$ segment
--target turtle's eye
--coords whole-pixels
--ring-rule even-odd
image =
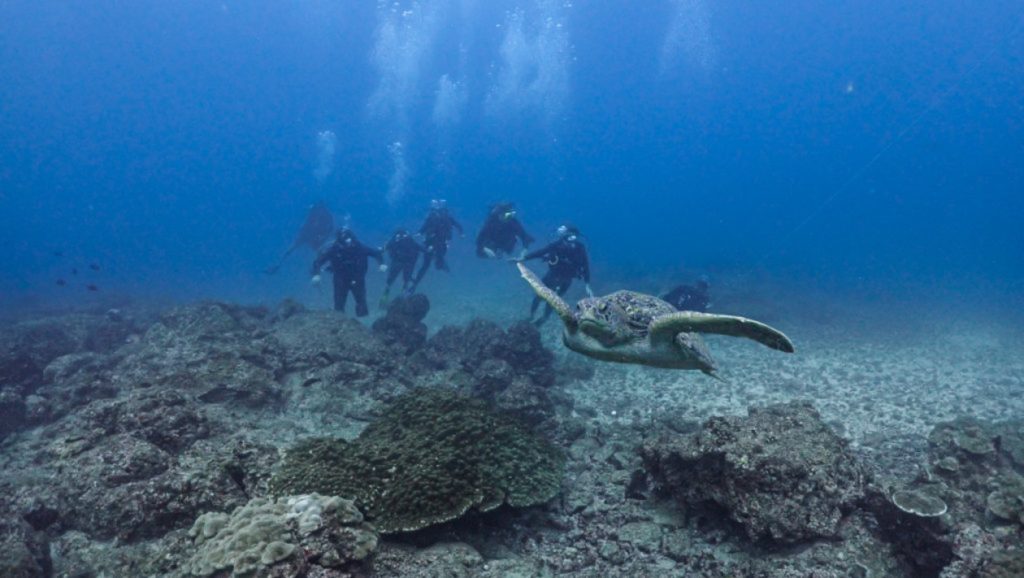
[[[605,312],[607,309],[607,304],[605,303],[601,303],[598,308],[600,310],[598,311]]]

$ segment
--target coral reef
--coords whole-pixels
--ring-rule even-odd
[[[325,438],[306,441],[289,451],[270,488],[277,494],[312,492],[353,497],[381,533],[410,532],[460,517],[470,510],[488,512],[506,503],[516,507],[540,504],[552,498],[560,488],[563,458],[556,449],[509,418],[493,412],[485,403],[443,389],[417,389],[397,399],[352,442]]]
[[[326,497],[313,494],[285,497],[277,499],[257,498],[234,510],[230,515],[217,512],[203,514],[195,522],[189,532],[194,541],[195,551],[179,571],[181,576],[208,576],[228,574],[233,577],[307,576],[317,567],[351,571],[367,561],[377,547],[378,536],[350,501],[335,497]]]
[[[398,302],[373,330],[333,311],[311,311],[290,300],[270,309],[204,301],[157,312],[138,308],[65,314],[0,326],[0,574],[6,576],[181,576],[246,542],[253,552],[224,555],[257,573],[334,578],[345,576],[674,576],[786,578],[868,576],[970,578],[1019,576],[1021,563],[1024,427],[1017,421],[985,421],[1020,416],[1016,393],[1024,365],[1004,353],[1019,350],[1019,342],[947,342],[971,333],[927,331],[919,342],[849,335],[850,327],[803,326],[808,350],[778,367],[728,341],[721,344],[732,360],[728,384],[669,372],[597,364],[578,356],[554,356],[543,344],[557,342],[557,332],[479,320],[424,336],[425,301]],[[348,521],[373,487],[376,508],[393,508],[401,519],[446,518],[463,510],[493,510],[487,515],[466,515],[412,532],[383,533],[376,550],[364,522],[331,523],[302,536],[314,516],[277,515],[267,527],[233,518],[231,513],[288,510],[291,491],[270,499],[272,474],[300,460],[364,468],[346,483]],[[554,460],[530,442],[508,442],[529,428],[558,446],[558,475],[546,475]],[[233,563],[197,571],[222,578],[237,570]],[[275,538],[252,543],[231,539],[251,531]],[[474,413],[486,404],[515,419]],[[509,454],[533,456],[514,472]],[[773,405],[795,397],[812,398],[815,404]],[[462,401],[424,400],[422,390]],[[388,518],[366,507],[366,520]],[[496,507],[539,502],[534,508]]]
[[[739,524],[750,539],[789,544],[821,538],[837,538],[840,523],[864,493],[865,472],[848,450],[846,442],[826,426],[812,406],[803,402],[751,409],[747,417],[721,417],[708,420],[699,432],[689,435],[665,434],[644,444],[642,451],[645,466],[658,484],[689,507],[712,503],[726,512],[730,519]]]

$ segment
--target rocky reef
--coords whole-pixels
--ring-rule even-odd
[[[645,467],[659,485],[690,508],[708,506],[718,508],[743,529],[748,539],[784,545],[819,539],[838,538],[841,523],[864,493],[866,473],[848,449],[845,441],[830,430],[810,404],[795,403],[786,405],[751,409],[747,417],[716,417],[706,422],[700,430],[690,435],[666,434],[646,442],[641,451]]]
[[[863,446],[844,437],[841,423],[821,417],[818,403],[751,404],[747,412],[677,406],[647,410],[594,401],[607,392],[646,396],[621,374],[595,371],[589,361],[552,354],[534,325],[480,320],[427,333],[427,298],[400,299],[370,328],[332,311],[310,311],[291,301],[269,309],[208,301],[160,311],[112,310],[50,317],[0,326],[0,575],[24,578],[63,576],[312,576],[652,576],[991,578],[1022,575],[1024,532],[1024,424],[968,418],[940,421],[928,436]]]

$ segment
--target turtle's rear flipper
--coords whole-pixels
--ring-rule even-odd
[[[731,385],[731,382],[730,382],[718,374],[716,370],[701,370],[704,374],[714,379],[727,385]]]
[[[716,371],[716,365],[706,344],[702,338],[697,334],[693,332],[681,332],[674,335],[674,339],[675,343],[688,357],[692,358],[696,368],[708,375],[717,378]]]
[[[680,332],[691,332],[717,334],[748,338],[759,342],[773,349],[789,353],[795,352],[793,344],[785,334],[763,323],[742,317],[687,311],[682,311],[659,316],[652,321],[650,327],[652,339],[663,338],[670,339]]]
[[[523,278],[527,281],[538,296],[550,305],[568,327],[575,327],[576,322],[572,314],[570,306],[556,293],[548,287],[528,268],[521,262],[517,262],[517,266]]]

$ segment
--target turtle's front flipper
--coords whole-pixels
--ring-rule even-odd
[[[522,276],[530,285],[537,295],[551,306],[563,321],[567,328],[575,328],[576,322],[572,314],[570,306],[556,293],[548,287],[529,269],[521,262],[517,262],[517,266]]]
[[[781,332],[763,323],[742,317],[687,311],[682,311],[658,316],[650,324],[651,339],[671,339],[680,332],[690,332],[718,334],[749,338],[774,349],[789,353],[794,352],[794,346],[787,336]]]

